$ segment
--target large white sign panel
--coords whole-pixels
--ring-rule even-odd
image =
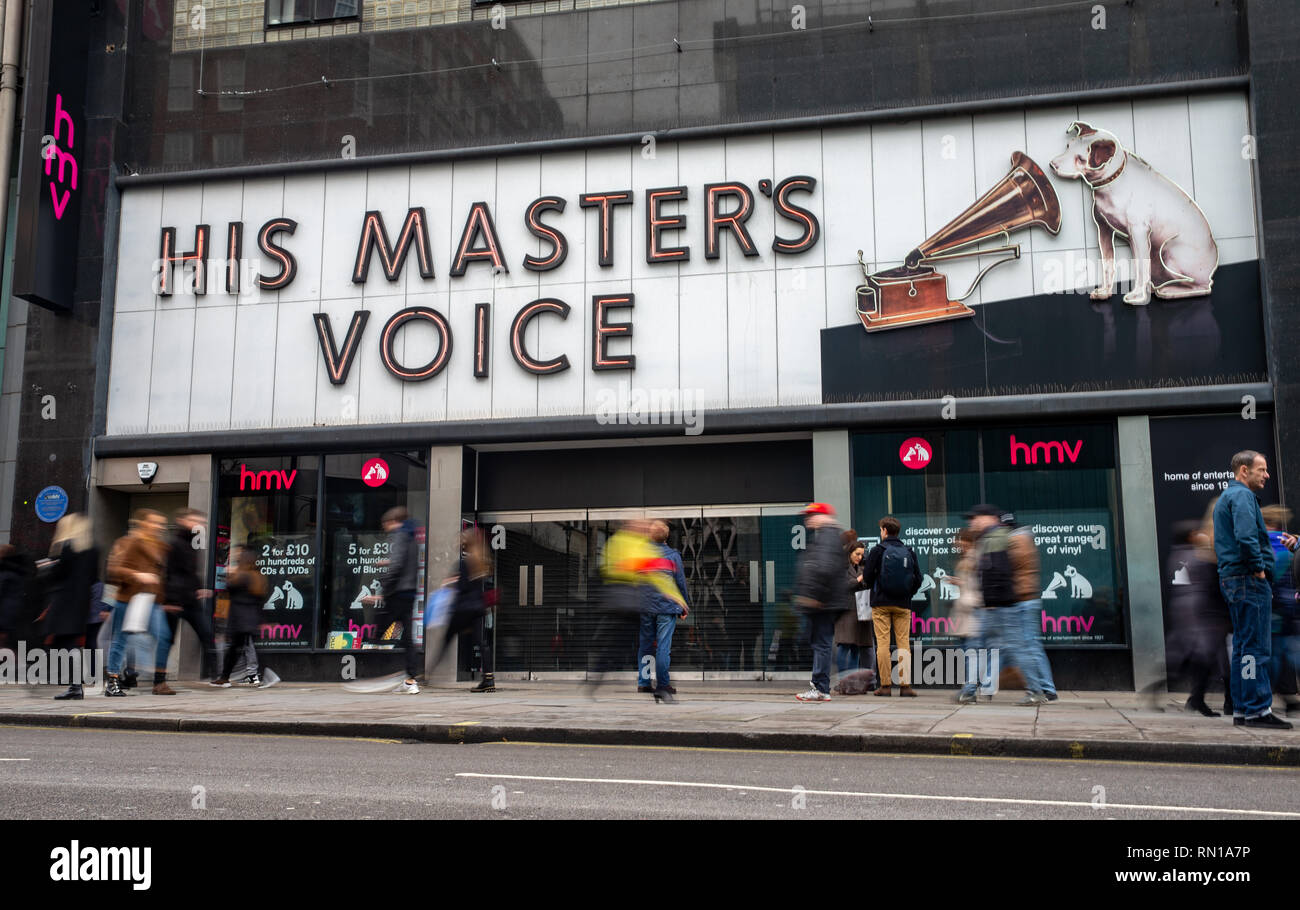
[[[1059,292],[1061,306],[1083,306],[1103,278],[1091,187],[1045,166],[1067,152],[1075,122],[1094,125],[1187,194],[1210,225],[1220,264],[1257,259],[1247,101],[1240,92],[1099,104],[632,147],[130,189],[123,194],[108,409],[110,435],[325,425],[347,425],[606,413],[640,391],[649,400],[711,409],[813,404],[821,402],[820,330],[859,322],[858,295],[865,274],[890,271],[1004,177],[1017,150],[1044,166],[1060,204],[1060,231],[1017,231],[1021,258],[987,273],[967,305]],[[978,256],[942,263],[951,289],[966,289],[986,263]],[[1118,244],[1106,267],[1128,281],[1129,248]]]

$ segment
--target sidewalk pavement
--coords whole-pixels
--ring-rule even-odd
[[[634,681],[609,681],[591,693],[579,682],[518,682],[500,681],[496,693],[473,694],[469,682],[424,688],[416,695],[353,693],[337,683],[283,683],[267,689],[218,689],[199,682],[173,682],[178,696],[153,696],[147,686],[122,699],[89,693],[83,701],[53,701],[61,687],[0,685],[0,725],[33,725],[106,729],[342,736],[434,742],[533,742],[1043,758],[1091,759],[1300,766],[1300,730],[1276,731],[1234,726],[1228,718],[1205,718],[1180,711],[1185,695],[1161,698],[1164,714],[1144,706],[1136,693],[1063,691],[1058,702],[1038,707],[1016,707],[1020,691],[1002,691],[990,702],[958,707],[952,690],[918,690],[919,698],[835,697],[828,703],[801,704],[792,696],[803,687],[794,682],[698,682],[679,685],[676,705],[659,705],[648,695],[636,693]]]

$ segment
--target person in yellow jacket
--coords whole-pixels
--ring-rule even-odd
[[[632,519],[625,522],[607,541],[601,560],[601,575],[604,582],[601,612],[591,646],[594,655],[588,681],[590,688],[598,685],[605,673],[616,666],[623,651],[634,652],[638,641],[640,613],[646,608],[646,596],[650,589],[685,606],[673,578],[674,567],[671,560],[663,556],[650,539],[651,522],[644,519]],[[669,692],[655,692],[656,701],[671,703],[674,699]]]

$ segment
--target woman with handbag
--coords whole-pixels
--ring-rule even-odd
[[[48,606],[44,616],[44,630],[46,644],[57,650],[82,649],[86,644],[88,609],[97,580],[99,555],[94,545],[91,522],[85,514],[73,513],[65,516],[58,522],[48,558],[37,563],[43,580],[47,582],[49,594]],[[74,671],[74,677],[68,681],[68,689],[56,700],[79,700],[84,698],[81,672]],[[83,659],[80,670],[89,668],[89,664]]]
[[[110,697],[125,696],[120,680],[129,636],[149,630],[156,599],[162,594],[162,580],[166,546],[163,536],[166,529],[166,519],[161,513],[150,509],[139,509],[132,515],[129,533],[115,543],[110,553],[106,572],[108,583],[117,586],[116,599],[112,613],[112,642],[109,653],[105,694]],[[163,683],[154,687],[155,694],[175,694]]]
[[[268,591],[267,581],[257,567],[257,561],[254,551],[247,547],[240,547],[226,579],[226,587],[230,600],[227,622],[227,642],[221,675],[210,684],[220,688],[230,688],[229,676],[237,661],[247,650],[252,652],[252,659],[247,669],[260,688],[260,663],[252,646],[261,621],[261,613]]]
[[[862,666],[873,668],[875,664],[875,635],[867,596],[869,592],[862,583],[862,562],[866,546],[854,538],[847,546],[848,564],[845,570],[845,577],[848,588],[854,595],[856,610],[843,612],[836,621],[834,632],[837,670],[841,677],[848,672]],[[868,659],[864,664],[860,658],[865,647]]]

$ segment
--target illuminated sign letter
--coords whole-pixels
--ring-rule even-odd
[[[689,261],[690,252],[688,247],[663,247],[662,242],[662,232],[670,230],[683,230],[686,225],[686,215],[660,215],[660,205],[666,202],[683,201],[687,199],[687,187],[680,187],[647,189],[646,194],[646,263],[673,261]]]
[[[195,229],[195,250],[187,254],[176,254],[176,229],[170,227],[162,229],[159,263],[160,272],[158,284],[158,292],[160,296],[170,296],[173,292],[173,265],[178,262],[183,264],[192,262],[195,266],[191,287],[196,296],[204,295],[206,291],[206,267],[205,263],[208,247],[209,225],[198,225]]]
[[[542,223],[540,219],[541,213],[548,211],[564,212],[566,201],[563,197],[541,197],[530,204],[526,210],[525,223],[530,233],[552,245],[552,252],[548,257],[542,258],[526,255],[523,261],[524,267],[531,271],[547,271],[558,267],[565,261],[568,251],[567,239],[563,233]]]
[[[474,377],[483,379],[489,375],[490,342],[490,323],[491,309],[490,304],[475,304],[474,363]]]
[[[613,265],[612,241],[613,221],[613,206],[630,205],[632,201],[632,191],[623,190],[580,195],[580,206],[584,208],[597,208],[599,212],[600,238],[599,249],[599,266],[606,267]]]
[[[368,311],[358,310],[353,313],[347,334],[341,352],[335,341],[330,318],[326,313],[312,314],[329,378],[332,384],[339,385],[344,384],[358,348],[360,339],[370,314]]]
[[[753,215],[754,201],[752,192],[742,183],[735,182],[705,185],[706,199],[706,259],[717,259],[720,255],[719,234],[724,229],[729,230],[737,240],[744,255],[748,257],[760,255],[744,223]],[[722,200],[726,197],[733,197],[739,199],[739,206],[733,212],[724,215],[721,211]]]
[[[592,299],[592,367],[593,371],[635,369],[635,355],[613,356],[608,355],[608,342],[611,337],[631,337],[633,331],[631,322],[611,324],[607,320],[609,310],[613,308],[632,308],[634,304],[634,295],[630,293],[623,295],[595,295]]]
[[[272,277],[257,275],[257,284],[259,288],[267,290],[279,290],[291,283],[296,275],[296,259],[286,250],[271,241],[272,234],[283,231],[291,235],[296,231],[297,222],[287,218],[278,218],[267,222],[260,230],[258,236],[259,247],[264,254],[279,262],[281,267],[279,273]]]
[[[531,302],[520,310],[513,320],[510,334],[512,355],[518,364],[528,372],[538,375],[560,372],[569,368],[570,362],[565,354],[548,361],[538,361],[529,354],[524,346],[523,335],[529,322],[535,317],[546,312],[553,312],[559,315],[561,319],[566,319],[571,309],[568,304],[556,299],[544,298]]]
[[[473,261],[483,261],[490,262],[496,270],[509,271],[501,251],[501,246],[487,202],[474,202],[466,221],[450,275],[458,277],[465,274],[468,264]]]
[[[452,336],[450,327],[445,317],[433,309],[425,307],[410,307],[397,312],[387,322],[381,336],[381,356],[386,369],[395,377],[404,381],[422,381],[437,375],[447,365],[452,347]],[[397,362],[394,346],[398,331],[408,323],[415,320],[425,321],[432,325],[439,335],[439,350],[428,363],[416,368],[407,368]]]
[[[779,183],[773,194],[775,209],[777,214],[801,226],[803,230],[800,236],[793,240],[786,240],[778,236],[774,238],[772,247],[775,252],[786,254],[794,254],[801,253],[813,247],[818,242],[820,231],[819,222],[813,213],[791,202],[788,195],[792,192],[798,190],[813,192],[816,186],[816,178],[801,175],[789,177]]]
[[[367,280],[372,253],[378,248],[385,277],[390,281],[396,281],[400,277],[409,249],[414,241],[420,275],[426,280],[434,277],[430,239],[426,226],[427,220],[424,207],[413,207],[409,209],[400,234],[395,245],[390,244],[381,212],[369,211],[365,216],[352,277],[352,282],[360,284]]]

